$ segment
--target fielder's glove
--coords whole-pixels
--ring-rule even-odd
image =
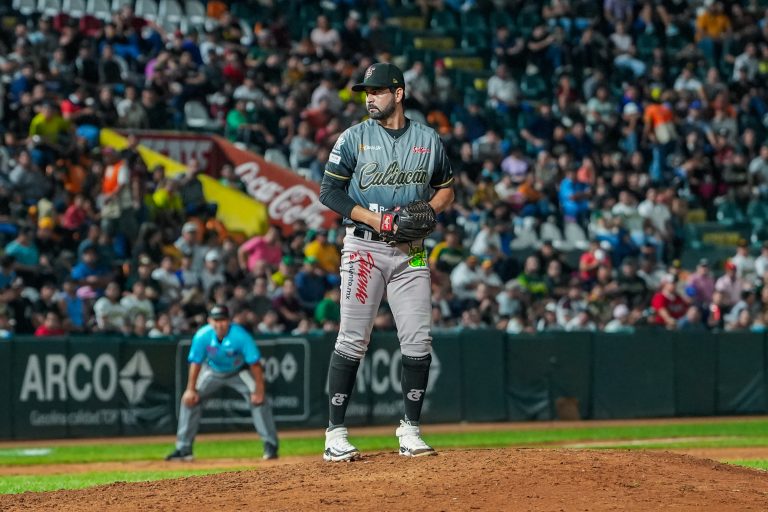
[[[382,214],[380,226],[380,234],[381,240],[393,245],[424,239],[435,229],[437,222],[435,212],[427,201],[417,200],[403,207],[399,206],[391,210],[385,210]]]

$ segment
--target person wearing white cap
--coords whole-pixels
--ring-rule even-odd
[[[634,332],[634,329],[630,323],[629,308],[624,304],[619,304],[613,308],[613,319],[607,323],[604,329],[605,333],[630,333]]]
[[[198,235],[198,227],[195,222],[189,221],[182,226],[181,235],[173,244],[183,255],[192,257],[192,268],[197,272],[201,271],[203,265],[203,261],[206,254],[205,249],[200,245]]]
[[[200,275],[203,290],[207,296],[212,288],[217,284],[222,283],[226,281],[221,262],[221,256],[219,251],[215,249],[211,249],[206,254],[204,260],[204,267]]]

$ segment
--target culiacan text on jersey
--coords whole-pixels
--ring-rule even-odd
[[[371,162],[363,165],[360,170],[359,186],[362,191],[366,190],[371,187],[383,186],[420,185],[426,184],[428,180],[428,175],[426,171],[421,169],[413,170],[401,170],[397,162],[392,162],[384,172],[377,172],[380,165],[376,162]]]

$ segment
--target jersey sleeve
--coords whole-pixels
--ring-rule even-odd
[[[354,134],[351,129],[347,129],[340,135],[330,153],[325,168],[324,173],[329,176],[338,180],[346,181],[350,180],[354,171],[357,161],[357,154],[355,150],[355,139]]]
[[[446,188],[453,184],[454,179],[450,162],[445,151],[442,141],[436,136],[436,144],[435,167],[430,184],[431,187],[435,189]]]
[[[261,357],[260,351],[254,339],[246,330],[241,328],[239,331],[242,338],[242,350],[245,363],[249,365],[252,365],[260,361]]]
[[[205,349],[206,343],[204,331],[198,331],[193,338],[191,345],[189,354],[188,358],[188,362],[191,363],[202,364],[205,359]]]

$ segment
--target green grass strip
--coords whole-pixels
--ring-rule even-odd
[[[768,460],[762,459],[742,459],[738,460],[731,460],[725,461],[731,464],[737,465],[759,469],[764,470],[768,470]]]
[[[721,437],[723,440],[704,440],[698,443],[682,442],[679,447],[718,446],[768,446],[768,420],[726,421],[696,424],[623,425],[588,428],[546,428],[531,430],[507,430],[484,432],[446,433],[427,433],[425,437],[436,449],[543,445],[551,443],[574,443],[592,441],[612,441],[684,437]],[[25,454],[23,444],[17,448],[0,449],[0,466],[64,463],[77,463],[152,460],[160,460],[174,448],[170,443],[131,444],[115,439],[115,445],[49,445],[50,453],[37,446]],[[237,440],[199,441],[195,448],[195,457],[200,459],[237,458],[259,458],[262,453],[261,443],[255,436],[253,440]],[[318,429],[318,437],[285,439],[281,443],[281,456],[321,455],[322,447],[322,429]],[[351,441],[363,451],[396,450],[396,443],[394,434],[386,436],[373,436],[355,435],[355,429],[351,428]],[[617,443],[613,447],[642,448],[676,448],[674,443],[661,442],[639,447]]]
[[[95,472],[72,474],[35,475],[3,476],[0,480],[0,494],[16,494],[28,491],[34,492],[49,491],[64,489],[79,489],[117,482],[132,482],[151,481],[184,477],[190,476],[211,474],[237,470],[237,468],[229,469],[222,469],[197,469],[165,471],[135,471]]]

